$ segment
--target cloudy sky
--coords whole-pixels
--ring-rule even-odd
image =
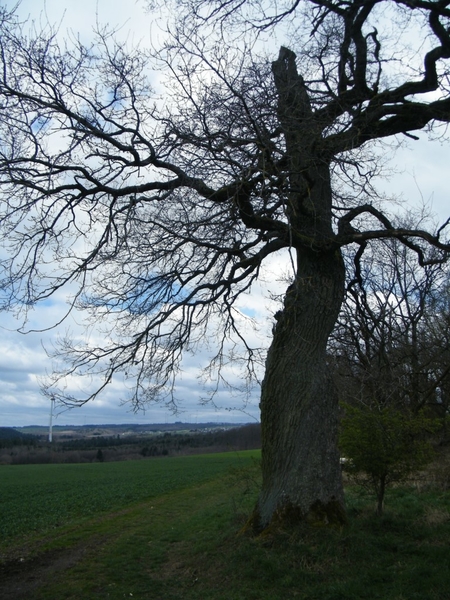
[[[76,318],[70,319],[58,331],[52,330],[42,333],[19,334],[15,330],[19,324],[9,315],[0,312],[0,426],[47,425],[49,418],[49,403],[40,393],[39,383],[52,366],[44,348],[51,348],[52,342],[68,328],[76,331],[79,326]],[[174,420],[183,420],[192,422],[221,421],[247,422],[258,417],[258,390],[254,391],[253,402],[244,413],[233,409],[239,402],[223,394],[217,398],[217,407],[200,405],[199,400],[204,394],[196,375],[196,367],[201,358],[189,360],[179,383],[179,395],[184,398],[183,413],[173,417],[163,406],[149,407],[146,413],[133,414],[128,407],[120,404],[126,393],[121,382],[114,382],[103,396],[92,404],[59,414],[53,423],[62,424],[163,422]],[[144,44],[152,37],[154,43],[161,31],[157,19],[144,13],[142,2],[130,0],[31,0],[23,0],[19,9],[21,16],[34,18],[38,24],[47,20],[53,23],[61,22],[60,32],[81,32],[83,40],[88,40],[96,21],[113,26],[120,26],[119,36],[127,37],[134,43]],[[412,142],[398,151],[392,164],[399,174],[384,185],[387,193],[400,195],[409,206],[418,206],[425,201],[442,221],[450,215],[448,186],[450,147],[448,143],[439,141],[429,142],[425,134],[419,142]],[[44,324],[52,325],[58,315],[63,315],[65,297],[61,294],[32,312],[28,329],[43,328]],[[247,299],[245,309],[261,322],[263,333],[271,327],[267,314],[269,302],[263,288],[253,289],[253,295]],[[268,273],[269,287],[272,292],[280,288],[274,274],[286,268],[273,257]],[[1,2],[10,8],[16,2]]]

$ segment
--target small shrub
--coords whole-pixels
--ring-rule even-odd
[[[376,495],[377,503],[377,514],[381,515],[382,511],[386,487],[395,482],[404,481],[414,472],[432,460],[434,453],[426,434],[435,431],[437,422],[428,418],[422,413],[415,415],[402,412],[391,407],[370,406],[362,405],[356,406],[344,405],[345,415],[342,421],[340,440],[341,451],[348,460],[344,467],[349,476],[358,484],[366,488]]]

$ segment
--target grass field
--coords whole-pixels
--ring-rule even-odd
[[[389,492],[386,514],[380,519],[374,516],[372,499],[353,489],[346,490],[350,524],[342,530],[298,529],[256,538],[238,534],[255,501],[259,482],[255,452],[118,463],[6,467],[0,469],[0,503],[3,544],[0,554],[0,599],[7,600],[24,598],[36,600],[74,600],[134,598],[154,600],[282,600],[294,598],[312,600],[393,599],[448,600],[450,596],[450,493],[430,490],[421,493],[404,487]]]
[[[251,460],[251,454],[236,455],[232,453],[155,460],[65,465],[61,464],[0,466],[0,537],[7,545],[13,537],[45,531],[80,519],[91,518],[96,515],[125,507],[129,504],[147,500],[181,488],[194,487],[226,471],[236,464],[244,465]]]

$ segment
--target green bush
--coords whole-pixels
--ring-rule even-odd
[[[395,482],[404,481],[409,475],[429,462],[433,457],[433,450],[428,437],[438,426],[437,421],[426,417],[423,413],[411,414],[389,407],[360,405],[356,406],[346,404],[343,406],[345,415],[341,423],[340,447],[342,455],[347,459],[344,468],[352,479],[375,494],[377,501],[377,513],[382,514],[385,491],[387,486]]]

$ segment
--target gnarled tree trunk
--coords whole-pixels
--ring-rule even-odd
[[[296,280],[287,292],[284,308],[275,328],[273,341],[268,355],[261,399],[263,485],[257,506],[255,528],[263,529],[272,523],[306,521],[312,523],[330,524],[345,522],[345,515],[340,463],[337,445],[338,423],[338,404],[335,390],[327,369],[326,356],[326,344],[341,305],[344,287],[344,269],[339,252],[333,256],[302,256]]]
[[[332,220],[332,195],[329,163],[323,145],[321,125],[311,108],[306,87],[296,68],[294,53],[282,47],[278,60],[273,63],[274,79],[278,94],[278,112],[286,143],[286,155],[289,172],[289,190],[287,210],[293,241],[297,254],[297,268],[294,282],[287,291],[284,305],[275,328],[273,342],[268,354],[261,398],[263,488],[257,505],[255,524],[257,528],[264,528],[275,521],[300,520],[323,523],[344,522],[345,514],[337,439],[338,431],[338,403],[333,384],[327,371],[326,352],[328,338],[336,321],[344,295],[345,269],[340,251],[329,242],[333,239]]]

